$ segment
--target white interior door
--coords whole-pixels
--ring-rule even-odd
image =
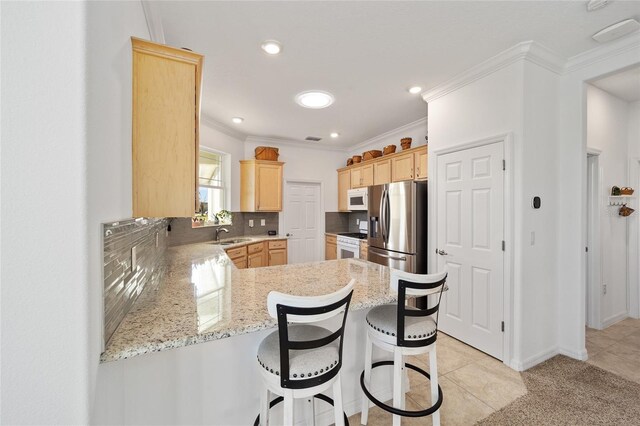
[[[289,235],[288,246],[288,263],[301,263],[322,260],[320,245],[320,184],[314,183],[286,182],[284,217],[284,223],[285,233]]]
[[[446,265],[448,269],[448,290],[443,296],[439,319],[439,328],[446,333],[499,359],[503,358],[503,339],[502,330],[503,312],[504,254],[503,250],[504,228],[504,199],[503,144],[500,142],[438,156],[437,164],[437,227],[438,271]]]

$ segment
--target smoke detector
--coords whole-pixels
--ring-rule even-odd
[[[307,136],[305,139],[306,141],[310,141],[317,142],[321,140],[321,138],[312,136]]]
[[[640,29],[640,23],[634,19],[627,19],[627,20],[614,24],[598,32],[592,36],[593,39],[601,43],[605,43],[624,36],[634,32]]]
[[[590,0],[587,4],[587,11],[591,12],[602,8],[606,6],[607,6],[610,1],[611,0]]]

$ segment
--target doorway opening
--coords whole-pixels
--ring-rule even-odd
[[[586,281],[587,285],[585,313],[585,325],[590,328],[601,329],[601,300],[600,293],[601,271],[600,240],[600,212],[598,200],[600,199],[600,187],[599,150],[593,149],[588,151],[587,160],[587,194],[586,201],[587,223],[586,238],[587,244],[585,248],[586,264]]]

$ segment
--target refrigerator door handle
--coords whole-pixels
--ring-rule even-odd
[[[385,227],[386,223],[385,212],[386,214],[385,207],[386,207],[385,200],[386,192],[386,188],[383,188],[381,197],[380,202],[380,219],[382,238],[383,242],[386,243],[386,231]]]
[[[407,258],[404,256],[393,256],[381,253],[374,249],[371,249],[370,247],[369,251],[376,254],[376,255],[381,257],[399,261],[407,261]]]
[[[389,191],[387,188],[385,191],[385,199],[384,197],[385,204],[384,208],[385,208],[384,222],[385,230],[385,244],[388,244],[390,235],[389,236],[390,224],[390,214],[391,216],[390,207]]]

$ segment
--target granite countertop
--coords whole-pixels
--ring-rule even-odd
[[[350,308],[357,310],[397,301],[397,295],[389,290],[389,268],[359,259],[347,259],[238,270],[223,250],[261,241],[286,238],[281,236],[265,237],[246,237],[249,241],[225,246],[208,242],[167,248],[164,259],[166,272],[158,288],[143,292],[112,337],[101,357],[101,362],[120,360],[143,354],[191,345],[275,327],[278,322],[269,316],[266,302],[268,293],[273,290],[296,295],[319,295],[333,292],[345,286],[353,277],[356,281]]]

